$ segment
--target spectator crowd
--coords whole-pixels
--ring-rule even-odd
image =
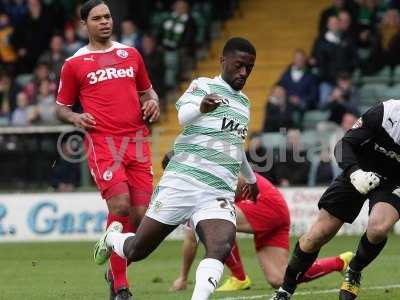
[[[55,116],[55,101],[61,69],[65,60],[88,43],[87,31],[81,23],[79,13],[81,4],[87,0],[0,0],[0,126],[16,126],[55,125],[59,124]],[[154,1],[142,0],[107,0],[114,18],[114,33],[113,40],[136,48],[142,55],[152,83],[160,98],[161,108],[165,113],[167,100],[174,98],[182,81],[191,79],[193,69],[198,61],[206,56],[212,39],[216,37],[224,21],[232,16],[238,4],[238,0],[219,1],[215,0],[158,0]],[[79,167],[58,158],[52,169],[52,184],[56,190],[71,191],[79,184]],[[0,136],[0,153],[28,150],[16,136]],[[62,152],[69,153],[68,147],[63,145]],[[38,146],[43,142],[36,138]],[[80,111],[79,103],[74,109]],[[52,156],[42,158],[55,160]],[[3,158],[0,163],[7,163]]]
[[[333,156],[333,146],[356,121],[359,116],[374,104],[386,99],[397,98],[400,94],[400,0],[332,0],[332,4],[321,12],[317,36],[308,54],[302,49],[294,50],[293,59],[271,90],[266,102],[265,119],[262,128],[263,134],[256,134],[250,142],[249,157],[259,168],[261,172],[275,183],[282,186],[299,185],[327,185],[340,171]]]

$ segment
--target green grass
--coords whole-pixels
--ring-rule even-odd
[[[0,244],[0,299],[32,299],[36,300],[55,299],[94,299],[108,299],[107,289],[103,279],[103,268],[95,265],[92,260],[92,243],[34,243]],[[130,267],[129,278],[132,283],[136,300],[189,300],[193,284],[189,285],[188,291],[176,293],[168,292],[169,285],[178,274],[180,265],[181,251],[181,241],[165,241],[159,249],[143,262],[136,263]],[[399,265],[400,259],[398,249],[400,242],[400,237],[392,236],[380,257],[364,272],[363,288],[399,284],[400,270]],[[216,293],[212,299],[222,299],[228,297],[246,297],[271,294],[272,290],[266,283],[260,270],[254,252],[252,239],[241,239],[240,243],[241,251],[246,270],[253,282],[252,288],[248,291],[233,293]],[[297,292],[305,292],[339,288],[341,280],[340,274],[333,274],[323,278],[300,286]],[[321,252],[321,256],[334,255],[342,251],[355,249],[359,237],[338,237],[331,241]],[[394,288],[383,290],[362,290],[359,299],[364,300],[380,299],[389,300],[400,299],[400,288]],[[337,299],[336,293],[312,295],[298,295],[293,299],[314,300]],[[196,266],[203,253],[202,249],[198,254]],[[195,268],[192,267],[191,277],[193,281]],[[268,299],[262,296],[253,299]]]

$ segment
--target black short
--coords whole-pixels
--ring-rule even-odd
[[[342,175],[340,175],[335,179],[322,196],[318,204],[319,209],[323,208],[326,210],[332,215],[347,223],[352,223],[358,215],[365,201],[369,198],[369,209],[370,211],[375,204],[379,202],[385,202],[390,204],[400,213],[400,186],[396,184],[386,182],[382,182],[379,186],[366,195],[360,194],[354,187],[349,180]]]

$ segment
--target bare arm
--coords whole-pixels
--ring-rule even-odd
[[[93,116],[92,115],[88,113],[84,113],[80,114],[73,112],[71,108],[68,106],[64,105],[56,104],[56,110],[55,108],[56,115],[58,119],[64,122],[71,123],[78,127],[86,129],[89,129],[94,128],[96,123]]]
[[[145,119],[149,118],[149,122],[153,122],[157,121],[160,115],[159,103],[159,99],[157,94],[152,87],[148,90],[144,92],[140,93],[139,92],[140,100],[142,107],[143,115],[143,119]]]
[[[180,276],[175,280],[170,289],[170,291],[177,291],[186,289],[187,285],[187,280],[190,269],[196,255],[198,245],[194,234],[192,230],[188,230],[185,239],[183,243],[182,252],[183,257],[181,271]]]

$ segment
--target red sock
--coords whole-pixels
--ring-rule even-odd
[[[236,240],[233,246],[229,255],[224,262],[230,270],[232,275],[233,276],[240,280],[245,280],[246,277],[243,265],[241,259],[238,246],[237,245]]]
[[[110,269],[112,273],[114,281],[114,291],[118,291],[119,288],[124,287],[128,288],[129,286],[127,279],[127,264],[126,260],[120,257],[115,253],[113,252],[110,258]],[[129,232],[133,232],[132,224],[131,224],[129,216],[120,216],[108,214],[107,223],[107,227],[111,222],[116,221],[120,222],[123,226],[123,233]]]
[[[314,263],[306,273],[299,279],[299,283],[311,281],[320,277],[328,274],[335,271],[340,271],[343,269],[344,263],[340,257],[338,256],[334,256],[336,257],[330,257],[316,260]]]

